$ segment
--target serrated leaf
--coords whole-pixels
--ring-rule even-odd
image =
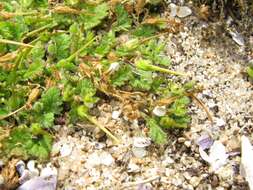
[[[150,131],[149,130],[149,135],[154,142],[158,144],[162,144],[166,143],[167,139],[167,137],[166,133],[162,130],[154,119],[148,119],[147,122],[148,126]]]
[[[29,67],[23,76],[25,79],[29,79],[33,78],[37,75],[41,73],[43,70],[43,62],[40,61],[42,60],[38,60],[36,61],[29,66]]]
[[[60,34],[58,35],[53,37],[51,42],[50,43],[48,47],[48,51],[58,62],[59,60],[67,58],[70,54],[70,47],[71,39],[70,35],[64,34]]]
[[[53,87],[52,87],[47,90],[47,91],[43,93],[41,99],[39,100],[43,105],[43,110],[46,114],[47,113],[51,112],[55,114],[59,114],[61,112],[62,108],[61,107],[62,103],[62,99],[59,88]]]
[[[28,159],[30,157],[35,158],[41,160],[48,160],[51,149],[52,143],[52,136],[48,133],[42,129],[40,129],[40,131],[35,134],[33,134],[33,126],[29,128],[25,126],[21,126],[15,128],[11,130],[10,135],[11,136],[4,138],[1,142],[2,146],[1,148],[2,150],[2,154],[8,158],[12,157],[13,156],[20,157],[24,159]]]
[[[131,25],[132,25],[132,21],[128,14],[128,12],[127,12],[122,4],[117,4],[115,8],[115,12],[117,19],[116,23],[114,23],[114,25],[113,30],[116,31],[123,31],[121,30],[125,31],[129,29],[130,29]]]
[[[86,7],[86,11],[82,14],[80,15],[80,19],[83,23],[84,25],[84,29],[87,30],[91,29],[100,24],[101,22],[108,14],[109,7],[108,7],[107,3],[101,3],[101,4],[94,6],[96,5],[87,5]]]
[[[112,85],[117,87],[118,85],[118,87],[122,86],[133,77],[132,71],[130,66],[124,65],[120,67],[111,77],[110,81]]]
[[[112,48],[116,41],[115,37],[115,33],[112,31],[109,32],[105,35],[103,37],[101,41],[97,47],[95,51],[95,53],[99,55],[99,56],[103,56],[110,52],[111,48]]]

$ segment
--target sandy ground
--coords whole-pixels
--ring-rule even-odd
[[[177,34],[171,34],[160,39],[167,41],[167,55],[172,59],[173,67],[177,70],[186,72],[205,89],[197,97],[203,101],[210,111],[214,121],[213,125],[208,119],[207,115],[200,107],[193,103],[190,110],[192,121],[188,131],[169,131],[167,146],[159,147],[152,144],[144,148],[137,148],[133,145],[137,137],[142,137],[146,140],[143,123],[129,123],[121,116],[112,118],[112,114],[122,109],[116,101],[108,102],[98,108],[101,112],[99,122],[111,129],[122,139],[122,144],[114,146],[110,139],[102,138],[99,133],[90,126],[66,127],[59,127],[58,139],[54,146],[52,162],[59,168],[58,189],[73,190],[85,189],[89,190],[124,189],[153,190],[172,189],[219,189],[248,189],[244,179],[240,175],[240,138],[242,133],[253,139],[251,132],[253,111],[252,83],[244,73],[248,57],[247,58],[245,46],[238,46],[225,31],[220,33],[215,30],[220,25],[216,23],[206,23],[193,16],[184,19],[184,30]],[[209,164],[202,159],[199,153],[198,140],[204,136],[208,136],[212,139],[220,142],[224,145],[229,156],[226,160],[226,164],[213,172]],[[139,182],[145,180],[144,186]]]

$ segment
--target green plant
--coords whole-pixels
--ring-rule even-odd
[[[166,76],[182,74],[168,69],[170,61],[164,54],[165,44],[158,40],[160,29],[154,24],[139,24],[133,16],[127,12],[123,4],[118,4],[111,11],[108,2],[102,2],[95,4],[84,1],[67,1],[52,8],[47,1],[24,0],[20,1],[0,1],[3,7],[0,20],[0,126],[15,126],[10,132],[10,136],[2,140],[1,150],[3,155],[14,156],[22,156],[26,159],[32,157],[43,160],[47,158],[50,152],[53,138],[49,131],[51,131],[57,117],[66,117],[66,124],[79,121],[91,122],[102,130],[118,144],[120,140],[113,133],[100,124],[89,111],[102,102],[98,101],[103,98],[102,94],[115,98],[123,104],[130,101],[129,106],[135,105],[136,119],[144,118],[149,126],[151,138],[158,143],[166,143],[166,128],[186,128],[190,120],[187,111],[190,100],[187,94],[195,90],[192,86],[188,88],[174,82]],[[161,117],[154,115],[152,111],[158,105],[160,100],[166,108],[166,114]],[[146,102],[138,99],[138,93],[147,96]],[[163,101],[169,99],[174,101],[165,103]]]

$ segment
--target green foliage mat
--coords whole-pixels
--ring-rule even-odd
[[[101,103],[102,93],[123,103],[127,109],[123,110],[130,119],[145,119],[149,130],[150,137],[157,143],[161,144],[166,143],[167,136],[165,130],[169,128],[186,128],[190,120],[188,113],[188,106],[190,102],[189,96],[194,90],[192,82],[182,84],[174,82],[173,78],[183,77],[185,74],[169,70],[170,62],[164,51],[166,45],[158,38],[167,27],[166,22],[157,15],[153,16],[153,22],[138,22],[143,18],[143,14],[138,15],[126,9],[126,4],[119,3],[114,5],[109,2],[102,1],[98,3],[75,0],[67,0],[60,4],[48,4],[48,0],[1,0],[0,23],[0,126],[10,131],[9,136],[1,140],[1,154],[8,158],[15,156],[45,160],[49,157],[55,131],[53,129],[57,117],[64,117],[66,124],[81,121],[91,122],[116,141],[120,141],[113,133],[97,122],[96,118],[91,115],[89,111]],[[161,116],[153,113],[154,108],[166,110]]]

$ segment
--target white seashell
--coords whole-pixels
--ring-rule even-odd
[[[192,14],[192,10],[188,7],[184,6],[180,7],[179,7],[177,12],[177,16],[181,18],[187,17],[188,16]]]
[[[185,6],[177,6],[176,4],[172,3],[171,2],[169,6],[171,11],[170,10],[170,15],[171,17],[175,17],[177,16],[181,18],[187,17],[188,16],[192,14],[192,10],[189,7]]]
[[[155,115],[160,117],[165,115],[166,113],[166,107],[164,106],[156,106],[153,110],[153,112]]]
[[[110,72],[114,72],[118,70],[120,66],[120,63],[118,62],[115,62],[111,63],[111,64],[108,70]]]
[[[16,169],[19,175],[22,176],[22,175],[25,170],[25,165],[24,161],[20,160],[21,161],[18,161],[16,165]]]
[[[245,45],[245,42],[243,37],[240,33],[236,32],[234,32],[230,31],[230,36],[231,34],[232,38],[238,45],[243,46]]]
[[[171,13],[170,11],[170,16],[172,17],[176,17],[177,13],[177,10],[178,6],[173,3],[170,3],[169,7],[170,6]]]
[[[141,148],[133,147],[132,150],[134,156],[138,158],[142,158],[146,156],[147,154],[147,150],[146,152],[145,148]]]
[[[30,171],[33,176],[38,176],[39,175],[39,171],[35,166],[35,160],[30,160],[29,162],[28,160],[27,167],[29,171]]]
[[[199,151],[200,155],[202,158],[203,159],[210,164],[212,171],[216,171],[224,165],[226,164],[228,156],[228,154],[226,154],[225,146],[219,141],[215,141],[212,146],[211,146],[209,155],[200,147],[199,146]]]
[[[131,161],[128,165],[127,172],[132,173],[136,173],[140,171],[140,167],[134,163],[131,163]]]
[[[249,140],[246,136],[242,136],[241,141],[241,164],[240,168],[241,172],[240,172],[242,176],[244,176],[249,185],[250,189],[251,190],[253,190],[253,161],[252,163],[253,155],[253,148]]]
[[[68,144],[64,144],[60,149],[60,151],[61,157],[65,157],[70,155],[72,151],[72,147],[69,145]]]
[[[109,166],[113,164],[114,163],[114,159],[111,155],[110,153],[106,152],[102,152],[100,155],[100,163],[104,165]]]
[[[133,146],[139,148],[143,148],[149,146],[151,143],[151,139],[150,138],[142,137],[135,137],[133,141]]]
[[[121,111],[113,111],[112,114],[112,119],[113,119],[117,120],[119,117],[121,113]]]

